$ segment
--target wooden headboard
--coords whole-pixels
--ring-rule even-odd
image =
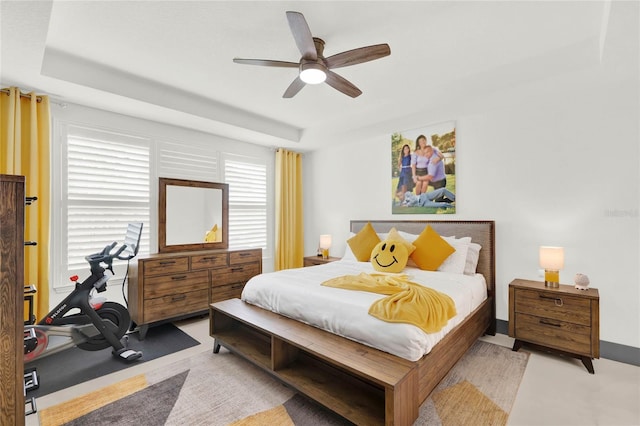
[[[430,225],[440,236],[471,237],[472,241],[482,246],[477,267],[477,272],[483,275],[487,283],[488,296],[492,299],[492,314],[494,325],[496,312],[495,303],[495,221],[432,220],[399,221],[385,220],[351,220],[350,225],[351,232],[358,233],[369,221],[378,233],[388,233],[394,226],[397,230],[419,235],[426,225]]]

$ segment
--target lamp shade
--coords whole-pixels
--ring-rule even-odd
[[[539,266],[546,270],[551,270],[558,271],[564,268],[564,251],[563,247],[541,246],[539,250]]]
[[[330,248],[332,243],[332,239],[331,235],[327,234],[322,234],[324,235],[320,235],[320,243],[319,245],[321,249],[328,249]]]
[[[320,84],[326,80],[326,67],[318,63],[312,62],[304,62],[300,67],[300,71],[299,76],[302,81],[308,84]]]

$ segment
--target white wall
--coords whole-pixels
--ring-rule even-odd
[[[339,142],[304,156],[305,224],[305,254],[314,254],[320,233],[333,234],[332,255],[339,256],[343,253],[351,219],[384,219],[405,220],[435,218],[427,215],[392,215],[390,189],[390,134],[447,120],[457,121],[457,213],[441,219],[488,219],[496,221],[497,318],[508,321],[508,283],[515,278],[540,279],[538,269],[538,245],[557,245],[565,247],[565,267],[561,272],[561,283],[571,284],[576,273],[586,273],[600,293],[600,331],[602,340],[640,348],[640,222],[639,125],[638,42],[621,38],[608,34],[610,40],[601,64],[595,46],[591,63],[566,74],[544,76],[540,79],[483,96],[470,97],[464,104],[443,105],[442,109],[363,129],[356,135],[346,135]],[[638,38],[637,15],[624,30]]]

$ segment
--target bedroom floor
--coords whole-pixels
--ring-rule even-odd
[[[589,375],[579,360],[564,358],[543,353],[531,351],[531,355],[509,419],[508,425],[640,425],[640,368],[606,359],[594,360],[595,375]],[[37,399],[38,409],[43,409],[128,378],[212,349],[212,340],[208,333],[208,318],[187,320],[177,323],[178,326],[203,344],[142,364],[137,368],[129,368],[98,379],[75,386]],[[499,333],[495,336],[483,336],[483,340],[508,347],[512,347],[513,339]],[[37,426],[39,422],[36,414],[26,417],[26,426]]]

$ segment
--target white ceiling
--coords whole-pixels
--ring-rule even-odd
[[[250,142],[307,151],[337,139],[331,135],[354,133],[373,124],[424,113],[426,124],[429,112],[465,101],[470,96],[481,96],[598,60],[600,38],[604,33],[609,2],[435,1],[332,1],[255,1],[2,1],[1,83],[50,94],[56,102],[76,103],[200,130]],[[307,86],[291,100],[281,96],[297,74],[296,69],[262,67],[233,64],[234,57],[298,61],[299,55],[284,13],[289,9],[304,13],[313,35],[325,39],[325,56],[372,44],[389,43],[392,55],[378,60],[335,70],[364,92],[355,100],[325,85]]]

